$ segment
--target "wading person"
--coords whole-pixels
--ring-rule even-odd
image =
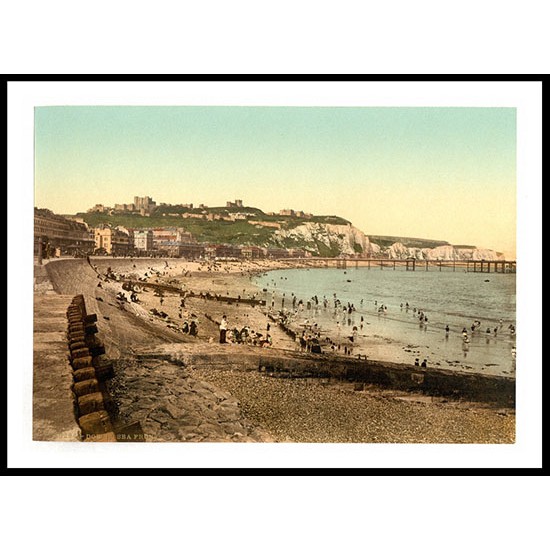
[[[220,330],[220,337],[219,341],[221,345],[226,343],[227,323],[227,319],[225,315],[223,315],[219,328]]]

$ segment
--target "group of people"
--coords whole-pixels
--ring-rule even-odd
[[[196,320],[192,318],[190,321],[185,320],[182,325],[181,332],[185,334],[188,334],[195,337],[198,335],[198,324]]]
[[[491,327],[487,327],[485,330],[485,334],[487,337],[492,334],[496,337],[499,331],[502,331],[503,325],[503,321],[501,318],[498,325],[491,329]],[[482,323],[478,320],[474,320],[470,328],[471,334],[472,336],[478,333],[482,333],[480,328]],[[464,341],[469,341],[469,336],[468,331],[466,327],[462,328],[462,336]],[[509,324],[508,329],[510,335],[513,336],[515,335],[515,327],[513,324]],[[447,324],[446,330],[448,333],[449,329]]]
[[[305,329],[300,335],[296,337],[297,343],[299,347],[300,351],[310,353],[321,353],[320,336],[320,332],[314,333],[308,333]]]
[[[247,324],[240,329],[236,327],[229,329],[228,323],[226,315],[223,315],[219,325],[219,343],[222,344],[232,343],[239,344],[245,344],[263,347],[268,347],[272,346],[273,342],[270,332],[270,323],[267,323],[265,334],[252,330]]]
[[[427,368],[427,359],[425,358],[420,365],[419,360],[419,358],[415,358],[415,364],[414,362],[415,367],[418,367]]]

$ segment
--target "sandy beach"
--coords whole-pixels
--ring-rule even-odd
[[[515,411],[482,404],[431,398],[423,395],[386,390],[367,385],[358,392],[352,384],[303,379],[280,379],[235,364],[243,350],[260,352],[259,344],[219,343],[219,323],[225,314],[229,329],[246,327],[264,338],[269,324],[270,350],[296,350],[297,343],[267,316],[270,304],[265,306],[223,302],[222,297],[262,298],[262,291],[251,279],[264,271],[288,267],[284,262],[266,261],[205,263],[171,259],[131,259],[91,258],[91,267],[83,260],[53,261],[47,267],[55,290],[61,294],[84,293],[90,312],[98,312],[98,323],[109,357],[117,361],[117,375],[112,385],[121,415],[130,420],[140,420],[148,441],[255,441],[445,443],[512,443],[515,438]],[[213,368],[169,364],[164,358],[148,359],[161,344],[175,345],[191,354],[221,354],[229,359]],[[179,292],[160,292],[139,282],[177,287]],[[181,331],[184,324],[193,321],[199,326],[195,337]],[[135,284],[137,301],[132,301],[131,291],[122,288],[129,280]],[[198,297],[200,293],[218,296],[218,300]],[[168,412],[158,412],[169,401],[171,405]]]

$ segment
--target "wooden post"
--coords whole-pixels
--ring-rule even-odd
[[[393,266],[393,270],[395,270],[396,262],[394,259]]]

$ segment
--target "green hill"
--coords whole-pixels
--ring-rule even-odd
[[[266,214],[262,210],[252,207],[213,207],[198,209],[191,209],[179,206],[165,205],[156,208],[150,216],[142,216],[136,213],[114,212],[112,214],[96,212],[78,213],[77,216],[81,217],[91,228],[103,224],[138,229],[143,228],[178,227],[190,232],[198,242],[237,244],[238,245],[281,246],[271,238],[276,228],[250,224],[247,220],[259,222],[274,222],[280,224],[282,229],[291,229],[307,222],[323,223],[337,225],[349,225],[349,221],[337,216],[316,216],[305,218]],[[192,217],[183,218],[181,214],[201,215],[205,216],[209,214],[227,216],[231,214],[247,215],[247,219],[231,221],[221,220],[211,220]]]
[[[439,246],[445,246],[451,244],[446,241],[406,237],[372,235],[368,235],[370,242],[378,245],[382,247],[388,247],[395,243],[400,243],[409,248],[435,248]]]

